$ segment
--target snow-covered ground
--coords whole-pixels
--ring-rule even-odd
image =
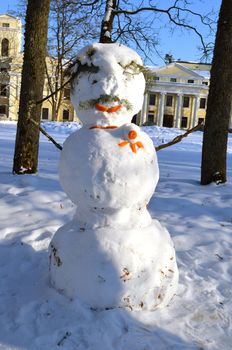
[[[161,172],[159,184],[149,206],[151,214],[167,227],[175,244],[180,276],[178,293],[171,305],[164,309],[152,312],[117,309],[104,311],[92,311],[75,301],[68,300],[49,286],[48,277],[48,245],[53,235],[59,227],[70,220],[74,212],[75,208],[60,187],[57,174],[59,154],[61,152],[42,136],[40,144],[39,171],[37,175],[23,175],[17,176],[11,174],[16,124],[0,122],[0,299],[0,349],[53,350],[57,349],[74,350],[130,350],[199,349],[232,350],[232,344],[232,191],[232,139],[230,135],[228,151],[228,184],[222,185],[199,186],[202,132],[195,132],[178,144],[158,152],[159,163]],[[44,127],[60,144],[73,131],[77,128],[78,124],[45,123]],[[153,140],[155,145],[169,140],[179,134],[179,130],[154,127],[143,128]]]

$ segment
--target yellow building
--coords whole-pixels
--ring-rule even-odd
[[[22,29],[21,20],[13,16],[6,14],[2,14],[0,17],[0,119],[17,120],[18,114],[20,92],[21,80],[21,75],[23,60],[23,54],[21,50],[22,42]],[[56,116],[56,120],[61,121],[70,121],[74,120],[74,110],[70,100],[70,91],[68,88],[64,90],[64,96],[58,112]],[[43,103],[41,117],[42,120],[52,120],[54,117],[54,113],[52,113],[52,100],[50,99]],[[48,87],[48,82],[45,78],[44,91],[43,98],[50,94]],[[50,56],[46,58],[48,70],[52,74],[52,63]]]
[[[154,124],[159,126],[183,128],[190,128],[198,124],[199,122],[204,121],[206,110],[211,65],[192,62],[177,61],[160,68],[150,68],[153,79],[153,83],[149,85],[148,91],[145,95],[143,109],[137,119],[139,125]]]
[[[160,68],[150,68],[151,75],[153,79],[145,95],[143,107],[141,113],[132,120],[140,125],[153,124],[160,126],[183,128],[190,128],[194,126],[205,118],[211,66],[207,64],[179,61],[177,61]],[[17,120],[21,80],[21,74],[23,59],[23,55],[21,51],[22,39],[22,27],[20,19],[9,15],[0,15],[0,105],[0,118],[12,120]],[[57,115],[54,116],[51,99],[43,103],[41,116],[42,120],[74,120],[74,110],[70,100],[70,89],[65,89],[63,99]],[[53,69],[55,62],[55,58],[47,57],[47,65],[50,77],[54,76]],[[44,90],[44,97],[50,94],[48,80],[45,79]]]

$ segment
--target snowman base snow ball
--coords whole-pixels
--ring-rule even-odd
[[[157,185],[159,174],[156,154],[152,141],[147,134],[131,122],[133,116],[140,111],[143,101],[145,81],[142,71],[142,61],[134,51],[122,45],[116,44],[93,44],[80,51],[70,71],[72,78],[71,99],[78,115],[83,124],[82,128],[69,136],[64,144],[60,164],[60,181],[64,190],[77,207],[76,213],[72,221],[60,228],[55,234],[50,245],[50,278],[53,286],[70,298],[74,298],[94,309],[121,307],[138,310],[144,309],[151,310],[167,305],[176,292],[178,280],[178,272],[173,244],[167,230],[156,220],[152,219],[147,209],[147,205]]]

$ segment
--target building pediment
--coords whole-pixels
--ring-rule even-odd
[[[11,19],[18,20],[18,18],[14,16],[7,14],[0,14],[0,19],[9,19],[13,20]]]
[[[205,71],[203,74],[203,71],[199,70],[192,70],[179,63],[175,62],[162,67],[154,69],[155,68],[151,69],[152,73],[160,77],[165,77],[170,78],[175,77],[191,79],[201,79],[205,78]]]

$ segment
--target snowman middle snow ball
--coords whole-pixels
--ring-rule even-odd
[[[60,228],[55,234],[50,245],[50,279],[53,286],[71,299],[77,298],[80,302],[94,309],[124,307],[133,310],[153,310],[168,304],[177,290],[178,274],[174,247],[168,232],[157,220],[152,219],[147,209],[147,205],[151,198],[158,182],[159,172],[156,154],[152,140],[136,125],[131,123],[132,117],[140,111],[143,103],[145,84],[141,58],[132,50],[120,44],[103,44],[97,43],[81,49],[70,71],[72,78],[71,99],[83,127],[69,136],[65,141],[60,160],[60,181],[63,188],[77,208],[73,220]]]

